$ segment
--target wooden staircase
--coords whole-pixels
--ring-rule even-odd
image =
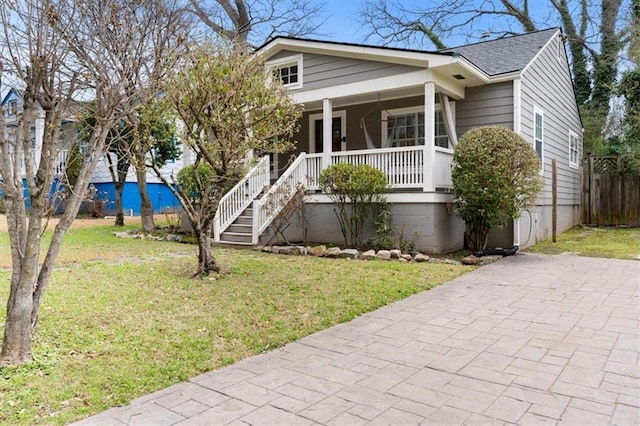
[[[243,245],[252,246],[252,239],[253,207],[251,205],[243,211],[225,231],[221,233],[219,243],[235,245]]]

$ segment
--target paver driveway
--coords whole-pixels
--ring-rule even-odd
[[[640,423],[639,319],[640,315],[640,262],[575,257],[522,254],[478,269],[443,285],[283,347],[135,400],[130,406],[112,409],[85,420],[80,424],[187,424],[210,425],[235,424],[431,424],[610,424],[631,425]]]

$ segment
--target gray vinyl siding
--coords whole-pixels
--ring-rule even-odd
[[[554,39],[523,74],[521,85],[521,102],[522,110],[521,133],[527,140],[533,143],[533,134],[534,106],[543,111],[543,137],[544,187],[540,202],[544,205],[551,205],[552,159],[556,159],[558,184],[558,205],[578,205],[580,201],[580,168],[576,169],[569,166],[569,130],[573,131],[579,138],[579,160],[582,155],[582,127],[576,103],[569,69],[564,49],[558,49],[558,44]],[[558,60],[558,52],[562,53]]]
[[[306,91],[373,79],[398,75],[422,69],[418,67],[357,59],[308,53],[304,53],[302,74],[303,86],[299,91]],[[298,52],[284,50],[272,56],[267,60],[276,60],[299,54]]]
[[[459,137],[472,128],[477,127],[493,125],[500,125],[508,128],[513,129],[513,83],[509,82],[498,83],[484,86],[468,88],[466,89],[465,98],[456,102],[456,125]]]

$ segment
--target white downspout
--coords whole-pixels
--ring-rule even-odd
[[[522,103],[521,96],[521,78],[516,78],[513,82],[513,128],[514,132],[520,135],[521,133]],[[520,226],[521,224],[520,218],[516,218],[513,222],[513,245],[520,246],[521,244]]]

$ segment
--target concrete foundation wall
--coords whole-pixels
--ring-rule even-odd
[[[463,248],[464,238],[464,223],[456,217],[450,203],[399,203],[388,205],[392,215],[392,223],[396,236],[412,242],[418,250],[429,253],[441,253],[455,251]],[[334,212],[334,205],[329,203],[306,203],[304,210],[304,221],[295,215],[290,219],[290,225],[285,234],[289,241],[303,241],[309,243],[329,243],[343,246],[344,241],[337,218]],[[372,238],[375,234],[374,222],[370,221],[365,228],[362,239]],[[265,244],[270,240],[273,245],[278,239],[271,239],[272,233],[261,237],[261,243]]]

